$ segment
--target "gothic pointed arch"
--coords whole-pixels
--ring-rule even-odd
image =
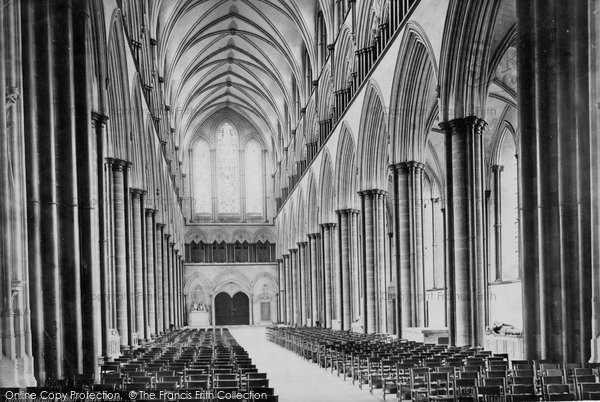
[[[336,193],[338,198],[337,209],[356,208],[357,202],[357,180],[356,149],[353,135],[349,126],[344,122],[342,125],[341,132],[338,142],[338,148],[336,154],[336,163],[335,167],[336,179],[335,177]]]
[[[358,190],[383,189],[387,188],[387,173],[389,162],[389,139],[387,131],[385,111],[382,99],[381,92],[373,81],[370,81],[367,88],[361,114],[358,142],[357,161],[359,172]]]
[[[483,2],[475,0],[451,0],[446,19],[440,61],[440,105],[442,121],[447,121],[468,116],[478,116],[485,119],[485,102],[487,94],[491,46],[495,22],[501,2],[499,1]]]
[[[322,153],[321,168],[319,178],[319,196],[318,205],[320,206],[319,217],[319,223],[324,223],[335,222],[334,204],[335,200],[332,162],[328,152],[325,148]]]
[[[121,14],[118,9],[113,12],[111,20],[108,44],[108,72],[107,76],[108,80],[107,90],[108,94],[107,98],[109,111],[109,119],[108,126],[109,130],[108,143],[108,154],[113,157],[124,160],[127,160],[129,148],[129,133],[131,129],[130,112],[131,108],[130,103],[130,90],[126,57],[124,45],[126,42],[123,30]]]
[[[313,171],[312,167],[309,169],[307,186],[308,190],[307,201],[307,210],[308,214],[307,219],[309,233],[318,233],[318,221],[319,209],[318,198],[317,185]]]
[[[393,135],[392,139],[392,162],[397,163],[409,161],[423,161],[425,156],[428,134],[433,123],[430,118],[432,111],[437,105],[436,89],[437,69],[435,58],[432,47],[422,27],[414,21],[410,21],[405,28],[400,47],[394,77],[389,117]]]

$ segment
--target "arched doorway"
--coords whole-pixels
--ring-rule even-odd
[[[220,292],[215,298],[215,325],[249,325],[249,300],[247,295],[242,292],[237,292],[232,298],[227,292]]]

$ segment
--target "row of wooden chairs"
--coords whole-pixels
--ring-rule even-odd
[[[349,378],[362,389],[366,385],[370,392],[380,389],[385,400],[387,394],[396,394],[397,399],[429,400],[471,400],[516,401],[582,399],[597,399],[598,375],[597,368],[581,363],[558,364],[546,361],[509,360],[507,354],[494,354],[479,347],[457,347],[429,344],[398,339],[382,334],[361,334],[322,328],[274,327],[267,330],[267,339],[298,354],[331,372],[343,377],[344,381]]]
[[[187,392],[193,395],[198,392],[211,393],[216,396],[220,393],[257,395],[260,400],[277,401],[278,399],[270,385],[266,373],[259,373],[247,353],[235,340],[227,329],[217,330],[194,330],[186,329],[170,335],[167,339],[159,339],[139,353],[124,356],[102,366],[102,384],[95,387],[95,390],[146,391],[156,391]]]

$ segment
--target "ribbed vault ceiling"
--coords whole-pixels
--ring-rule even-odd
[[[206,118],[227,108],[234,110],[247,118],[263,136],[269,147],[280,143],[278,136],[278,125],[281,129],[283,142],[287,143],[285,124],[285,104],[291,111],[293,79],[302,84],[302,62],[304,45],[311,56],[314,52],[314,25],[316,10],[316,0],[161,0],[154,4],[158,19],[156,28],[159,39],[158,60],[162,65],[157,67],[165,77],[166,98],[174,112],[178,131],[184,134],[181,145],[186,146],[196,133],[196,129]],[[275,145],[271,157],[276,160],[281,150]],[[307,99],[300,84],[300,100]]]

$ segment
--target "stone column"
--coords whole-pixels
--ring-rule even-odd
[[[356,210],[351,210],[353,211],[349,216],[349,226],[348,230],[350,247],[351,254],[349,260],[351,270],[352,290],[352,317],[353,321],[359,319],[363,313],[361,309],[361,279],[362,271],[360,263],[361,262],[359,244],[359,231],[360,211]]]
[[[365,329],[367,333],[374,333],[378,331],[378,318],[379,316],[377,298],[377,289],[379,268],[380,264],[385,264],[385,261],[379,261],[380,255],[379,249],[383,244],[385,237],[380,238],[382,231],[377,227],[381,224],[380,219],[380,211],[384,204],[385,195],[385,191],[381,190],[366,190],[359,192],[361,198],[363,222],[362,226],[363,234],[363,264],[365,272],[365,305],[364,309],[366,326]]]
[[[591,163],[596,163],[598,155],[590,151],[599,132],[590,130],[590,124],[597,124],[596,119],[590,119],[590,111],[597,113],[598,98],[590,98],[590,73],[595,74],[599,65],[590,63],[590,52],[597,52],[597,35],[592,41],[588,34],[598,30],[598,2],[568,2],[535,0],[527,2],[517,2],[517,22],[519,109],[519,160],[521,233],[520,248],[523,277],[523,309],[525,358],[563,362],[588,360],[591,352],[593,362],[598,360],[599,334],[598,293],[593,293],[592,288],[597,289],[599,272],[594,270],[593,249],[598,242],[598,230],[590,226],[593,211],[597,210],[598,195],[591,193]]]
[[[291,324],[291,298],[290,283],[291,285],[290,276],[290,254],[285,254],[281,257],[283,257],[285,277],[285,318],[284,322],[289,325]]]
[[[342,296],[341,289],[341,274],[339,260],[339,242],[338,227],[337,223],[331,223],[330,234],[330,240],[331,244],[330,248],[331,260],[331,294],[332,302],[331,317],[341,323],[341,300]]]
[[[142,341],[144,334],[144,305],[143,282],[143,270],[142,231],[142,206],[143,200],[142,198],[143,190],[135,189],[131,189],[132,203],[132,220],[133,254],[134,278],[134,289],[135,327],[135,331],[138,335],[138,339]]]
[[[182,265],[182,257],[179,253],[179,250],[177,250],[176,267],[176,288],[175,292],[176,296],[177,316],[177,323],[178,327],[182,327],[183,323],[182,316],[182,292],[181,287]]]
[[[184,276],[184,255],[178,255],[178,301],[179,319],[179,323],[180,327],[185,325],[184,314],[184,299],[183,294],[184,280],[183,276]]]
[[[323,278],[322,283],[324,296],[323,301],[324,323],[321,325],[327,328],[331,328],[332,310],[332,298],[331,289],[332,273],[331,271],[332,267],[331,258],[332,260],[331,249],[331,226],[328,222],[320,225],[322,230],[322,244],[323,256],[322,254]]]
[[[311,289],[311,326],[315,326],[319,316],[318,282],[318,276],[317,278],[319,259],[318,251],[321,243],[320,238],[321,237],[320,233],[313,233],[308,235],[310,244],[310,267]]]
[[[155,237],[155,228],[154,217],[157,211],[153,209],[146,209],[145,213],[146,225],[146,272],[147,276],[148,316],[149,334],[146,341],[149,341],[157,333],[156,310],[157,294],[155,288],[155,279],[156,275],[155,266],[155,255],[154,251]]]
[[[178,299],[177,285],[178,281],[178,263],[179,265],[178,249],[175,248],[176,244],[171,242],[172,267],[171,272],[171,287],[172,301],[171,303],[172,321],[176,329],[179,328],[179,322]]]
[[[181,286],[182,278],[182,257],[179,253],[179,250],[177,250],[177,258],[176,262],[177,270],[176,295],[177,305],[177,315],[178,327],[182,327],[183,323],[182,306],[182,290]]]
[[[167,269],[165,278],[167,286],[167,315],[168,319],[167,323],[169,329],[171,325],[175,326],[174,305],[173,278],[174,264],[174,252],[173,247],[175,243],[171,242],[172,237],[169,233],[165,237],[165,241],[166,253],[168,257],[167,264]]]
[[[422,180],[423,163],[411,161],[399,163],[394,166],[394,190],[395,194],[394,205],[394,220],[395,231],[400,234],[395,237],[396,254],[395,258],[397,279],[396,286],[400,290],[397,295],[397,315],[396,319],[401,328],[425,326],[425,310],[424,301],[425,295],[424,282],[422,226],[423,221]]]
[[[290,320],[293,325],[298,325],[298,249],[289,249],[290,255],[290,290],[291,294],[290,298],[291,302],[291,315]]]
[[[484,200],[483,171],[483,151],[482,134],[486,124],[483,120],[477,117],[467,117],[440,124],[446,133],[447,185],[448,224],[449,254],[448,258],[449,264],[448,270],[449,282],[455,287],[449,291],[450,318],[449,324],[451,343],[455,345],[482,345],[486,322],[485,317],[485,288],[484,271],[485,267],[484,250],[483,204]]]
[[[156,310],[157,334],[163,334],[166,330],[166,322],[164,305],[165,299],[164,286],[164,282],[163,235],[165,225],[162,223],[156,223],[156,230],[155,235],[156,245],[155,250],[156,254],[155,275]]]
[[[340,296],[340,302],[338,306],[338,316],[343,330],[346,330],[349,320],[347,316],[346,316],[349,311],[348,299],[349,288],[346,280],[348,276],[349,267],[348,226],[348,213],[344,210],[337,210],[336,212],[339,230],[338,231],[338,254],[337,256],[340,276],[339,280]]]
[[[186,319],[184,291],[184,284],[185,286],[184,278],[185,270],[184,259],[184,255],[180,255],[179,258],[179,298],[180,320],[180,326],[186,325]]]
[[[350,330],[353,316],[352,312],[353,308],[353,295],[352,288],[353,272],[356,270],[354,254],[357,251],[353,249],[353,240],[352,236],[357,234],[353,230],[353,216],[357,211],[350,208],[336,211],[338,216],[339,236],[339,261],[341,277],[341,299],[340,308],[341,326],[343,330]]]
[[[0,72],[0,146],[0,229],[2,233],[0,237],[0,351],[0,387],[35,386],[31,331],[29,294],[33,295],[32,299],[43,298],[42,294],[37,295],[33,292],[39,289],[39,284],[30,289],[28,266],[27,219],[27,190],[25,148],[25,135],[30,135],[23,128],[23,114],[28,112],[20,94],[22,90],[21,67],[21,38],[19,14],[21,2],[2,3],[0,14],[0,53],[4,57]],[[75,338],[74,349],[79,352],[81,338]],[[72,150],[66,149],[67,159],[72,158]],[[72,139],[72,132],[65,132],[65,137]],[[37,220],[38,232],[49,228],[39,228],[39,220]],[[51,272],[53,267],[48,266],[47,271]],[[50,137],[49,131],[43,135]],[[73,257],[79,256],[76,250]],[[70,195],[67,187],[66,196]],[[36,213],[40,209],[38,204]]]
[[[126,240],[125,235],[126,231],[124,189],[124,181],[125,161],[119,160],[113,160],[112,166],[113,172],[113,217],[114,257],[116,288],[116,306],[117,328],[120,338],[120,342],[121,348],[128,348],[128,335],[129,331],[128,312],[127,277],[126,246]]]
[[[180,274],[180,260],[179,249],[175,247],[174,252],[174,275],[173,273],[174,281],[174,286],[173,284],[174,292],[174,310],[176,327],[178,328],[181,327],[180,312],[180,302],[179,298],[180,294],[179,290]]]
[[[180,279],[179,286],[180,313],[180,324],[183,326],[187,325],[187,307],[185,298],[185,259],[184,255],[181,255],[179,261],[179,267],[180,271],[179,275]]]
[[[254,314],[254,294],[252,293],[250,293],[249,298],[249,323],[250,325],[254,325],[254,319],[255,321]]]
[[[388,333],[387,322],[387,288],[388,280],[386,252],[385,252],[387,241],[386,218],[386,192],[382,191],[378,195],[376,204],[377,208],[376,234],[377,240],[375,244],[377,256],[377,272],[376,276],[377,290],[377,295],[376,299],[378,302],[377,314],[378,320],[378,332],[383,333]]]
[[[278,257],[277,261],[278,275],[278,289],[279,287],[278,296],[278,314],[277,323],[284,323],[285,292],[284,284],[285,282],[285,275],[283,269],[283,259]]]
[[[299,324],[304,326],[306,323],[306,307],[307,309],[306,298],[307,293],[306,284],[307,250],[307,241],[303,241],[298,243],[298,260],[299,282],[299,311],[300,317]]]
[[[498,282],[502,280],[502,219],[501,215],[502,207],[502,189],[501,172],[503,171],[504,167],[500,165],[492,165],[492,176],[494,196],[494,232],[495,240],[494,244],[495,262],[495,278]]]

